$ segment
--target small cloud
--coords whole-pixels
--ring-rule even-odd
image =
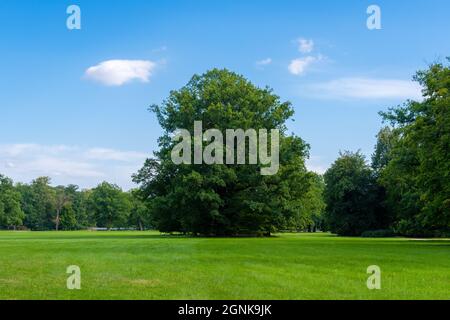
[[[261,59],[263,60],[256,61],[256,65],[259,66],[264,66],[268,65],[272,63],[272,59],[271,58],[267,58],[265,59]]]
[[[332,81],[310,85],[306,90],[309,95],[311,95],[327,99],[389,99],[393,98],[406,99],[414,99],[418,100],[422,98],[421,87],[417,82],[394,79],[352,78],[341,78]]]
[[[306,166],[308,170],[316,173],[322,175],[327,171],[327,166],[323,161],[321,157],[315,156],[311,156],[310,158],[306,160]]]
[[[291,74],[298,75],[303,75],[311,65],[323,59],[321,56],[317,57],[311,56],[306,56],[308,57],[298,58],[291,61],[288,67],[288,69]]]
[[[85,73],[87,78],[98,82],[108,86],[120,86],[133,80],[138,80],[142,82],[148,82],[157,64],[155,62],[144,60],[107,60],[109,61],[104,61],[94,66],[88,68]]]
[[[297,42],[299,52],[304,53],[311,53],[314,49],[314,42],[315,41],[302,38],[298,38],[296,42]]]

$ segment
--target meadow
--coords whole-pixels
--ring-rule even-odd
[[[279,234],[269,238],[199,238],[161,235],[157,232],[5,232],[0,232],[0,299],[450,299],[450,240],[419,240],[398,238],[378,239],[337,237],[326,233],[308,234]],[[81,269],[81,290],[68,290],[66,286],[66,268],[70,265],[78,265]],[[369,265],[378,265],[381,269],[381,290],[369,290],[365,284],[369,275],[365,272]]]

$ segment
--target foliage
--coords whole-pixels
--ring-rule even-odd
[[[90,205],[90,208],[95,218],[98,227],[105,227],[109,229],[113,227],[125,226],[131,208],[131,204],[129,199],[117,185],[111,184],[106,182],[105,181],[92,190]]]
[[[25,228],[33,230],[77,230],[98,226],[111,228],[112,226],[123,228],[130,227],[138,229],[151,228],[150,210],[141,197],[138,190],[133,190],[129,192],[124,192],[116,186],[106,183],[100,184],[97,188],[88,190],[79,190],[79,186],[73,185],[51,187],[49,178],[45,177],[36,178],[31,184],[18,184],[14,185],[11,179],[0,175],[0,228]]]
[[[308,153],[308,145],[298,137],[286,135],[285,122],[293,115],[293,110],[289,102],[283,102],[268,88],[260,89],[241,76],[226,70],[214,69],[202,75],[194,75],[186,86],[177,91],[173,91],[162,106],[154,106],[150,109],[155,112],[165,133],[159,140],[160,149],[155,155],[155,159],[148,159],[141,170],[134,177],[134,181],[141,185],[141,191],[151,204],[154,220],[158,229],[167,232],[177,231],[186,233],[216,235],[228,235],[261,233],[268,234],[287,226],[289,220],[301,210],[301,199],[308,190],[308,175],[305,168],[304,160]],[[193,135],[194,121],[203,121],[203,130],[217,129],[224,133],[226,129],[280,129],[280,167],[277,175],[265,176],[260,175],[261,165],[223,165],[219,164],[175,165],[169,157],[175,143],[171,138],[178,129],[186,129]]]
[[[340,235],[353,236],[359,236],[365,231],[380,228],[378,214],[380,211],[378,195],[378,189],[374,173],[370,167],[366,162],[364,156],[360,153],[345,152],[340,154],[340,156],[327,171],[324,176],[326,185],[324,193],[324,197],[326,205],[326,221],[331,231]]]
[[[325,204],[323,199],[323,195],[325,184],[322,176],[312,172],[310,172],[308,181],[309,185],[307,192],[300,196],[299,200],[299,209],[295,211],[289,222],[288,228],[292,230],[314,232],[318,230],[324,230],[324,219],[323,214],[325,210]]]
[[[396,227],[399,232],[405,235],[424,236],[438,235],[450,231],[450,92],[450,68],[446,65],[438,63],[433,65],[427,70],[418,72],[415,78],[423,87],[424,98],[422,102],[410,101],[400,107],[392,108],[387,112],[382,114],[384,120],[390,122],[395,137],[398,137],[389,153],[390,160],[381,173],[380,181],[387,191],[389,207],[396,213]]]
[[[25,217],[25,215],[21,208],[21,196],[19,192],[14,188],[12,180],[1,175],[0,176],[0,226],[16,228],[17,226],[21,226]]]
[[[54,229],[55,199],[55,192],[50,185],[50,178],[46,177],[40,177],[32,181],[31,185],[19,184],[17,187],[22,196],[22,208],[25,213],[25,219],[24,224],[27,228],[35,230],[45,230]]]
[[[372,167],[378,176],[382,170],[387,166],[391,159],[391,151],[394,145],[398,138],[395,132],[394,132],[390,126],[386,126],[381,129],[377,135],[377,141],[374,152],[372,156]]]
[[[129,216],[129,225],[141,231],[152,227],[151,215],[150,214],[149,204],[145,202],[142,198],[141,191],[137,189],[133,190],[129,193],[129,197],[131,205],[131,210]]]

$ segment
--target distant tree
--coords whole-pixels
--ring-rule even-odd
[[[151,226],[151,220],[150,211],[148,206],[142,198],[140,190],[133,190],[128,194],[130,199],[131,205],[131,209],[129,219],[129,225],[135,227],[141,231]]]
[[[76,216],[76,207],[74,207],[73,203],[69,202],[62,207],[60,218],[60,223],[61,229],[66,230],[75,230],[80,228]]]
[[[69,195],[66,191],[66,187],[62,186],[59,186],[54,189],[55,193],[55,207],[56,213],[54,221],[55,221],[55,230],[58,231],[61,220],[61,213],[64,208],[70,204],[71,199]],[[67,214],[67,209],[66,212]]]
[[[177,91],[173,91],[163,105],[152,107],[165,133],[160,139],[160,148],[153,159],[148,159],[141,170],[134,177],[134,181],[140,184],[141,190],[152,209],[152,216],[159,230],[167,232],[176,231],[195,234],[220,235],[255,234],[267,234],[285,228],[291,218],[301,210],[301,199],[308,189],[308,177],[304,162],[308,154],[309,146],[299,137],[287,135],[285,122],[294,114],[290,102],[283,102],[268,88],[260,89],[241,76],[227,70],[214,69],[202,75],[194,75],[186,86]],[[278,173],[272,176],[261,176],[262,164],[242,165],[214,164],[176,165],[171,160],[171,152],[175,144],[171,138],[177,129],[187,129],[193,136],[194,124],[197,120],[203,122],[203,130],[216,129],[224,133],[226,129],[268,129],[278,129],[280,133],[280,167]]]
[[[372,156],[372,167],[379,176],[380,172],[387,166],[392,157],[391,153],[395,143],[398,138],[391,127],[386,126],[381,129],[377,135],[377,143],[375,147],[375,150]]]
[[[326,205],[326,221],[331,231],[340,235],[349,236],[359,236],[365,231],[376,229],[380,227],[378,220],[377,213],[379,210],[378,206],[376,178],[371,168],[366,162],[364,156],[360,153],[345,152],[340,154],[340,156],[327,171],[324,176],[326,185],[324,192],[324,196]]]
[[[75,196],[74,202],[77,224],[78,228],[84,228],[96,225],[96,218],[94,214],[91,209],[93,204],[91,203],[92,199],[91,195],[92,193],[92,189],[86,189],[80,191],[76,193],[76,198]]]
[[[50,178],[46,177],[40,177],[32,181],[31,185],[18,184],[17,188],[22,196],[22,208],[25,213],[25,226],[33,230],[48,230],[54,228],[55,198],[55,191],[50,185]]]
[[[309,232],[314,232],[319,229],[323,231],[324,227],[324,214],[326,206],[324,199],[324,194],[325,185],[324,180],[322,176],[311,172],[311,184],[309,189],[305,196],[304,205],[305,211],[309,213],[310,221],[307,227]]]
[[[16,227],[22,226],[25,215],[21,208],[21,196],[19,192],[14,188],[12,180],[0,174],[0,226],[4,226],[8,228],[12,227],[15,231]]]
[[[323,192],[324,186],[323,177],[313,172],[309,172],[305,177],[301,184],[308,187],[299,196],[295,213],[291,217],[288,222],[287,230],[304,231],[313,232],[323,227],[323,213],[325,208],[325,204],[323,200]]]
[[[91,191],[90,200],[91,209],[95,217],[98,226],[110,229],[115,226],[121,227],[126,225],[131,208],[131,204],[127,195],[116,185],[105,182],[103,182]]]
[[[392,108],[387,112],[381,113],[385,121],[390,122],[394,133],[398,138],[389,154],[389,161],[382,173],[380,180],[387,191],[389,207],[396,213],[397,227],[398,231],[404,235],[425,236],[434,236],[450,234],[450,86],[450,69],[448,65],[438,63],[430,66],[428,70],[418,72],[414,78],[423,86],[423,102],[408,101],[403,106]]]

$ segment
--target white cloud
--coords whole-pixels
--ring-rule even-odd
[[[267,59],[263,59],[256,62],[256,65],[260,66],[264,66],[268,65],[272,63],[272,59],[270,58],[265,58]]]
[[[342,78],[322,83],[312,84],[306,88],[306,94],[327,99],[389,99],[393,98],[408,99],[421,99],[421,88],[419,84],[415,82],[395,79],[378,79],[351,77],[349,78]]]
[[[298,39],[297,40],[298,48],[299,52],[304,53],[309,53],[313,51],[314,47],[314,42],[315,41],[306,39],[300,38]]]
[[[321,60],[321,57],[318,57],[309,56],[302,58],[298,58],[291,61],[288,67],[288,69],[291,74],[298,75],[303,75],[311,65]]]
[[[327,165],[324,164],[321,157],[315,156],[311,156],[310,158],[306,160],[306,166],[308,170],[322,175],[323,174],[325,173],[327,169]]]
[[[50,176],[55,184],[68,184],[72,183],[77,184],[84,188],[93,187],[104,180],[116,183],[126,189],[135,187],[131,180],[131,174],[136,172],[141,167],[145,160],[150,154],[133,151],[126,151],[103,148],[83,148],[75,146],[71,146],[61,145],[53,146],[33,144],[12,144],[8,145],[0,145],[0,173],[4,174],[20,182],[28,182],[40,176]]]
[[[144,160],[147,155],[143,153],[131,151],[121,151],[112,149],[102,148],[93,148],[86,151],[86,157],[90,159],[103,160],[125,161]]]
[[[148,82],[151,75],[157,65],[155,62],[144,60],[107,60],[109,61],[104,61],[94,66],[88,68],[85,73],[86,77],[93,80],[108,86],[120,86],[133,80],[138,80],[142,82]]]

